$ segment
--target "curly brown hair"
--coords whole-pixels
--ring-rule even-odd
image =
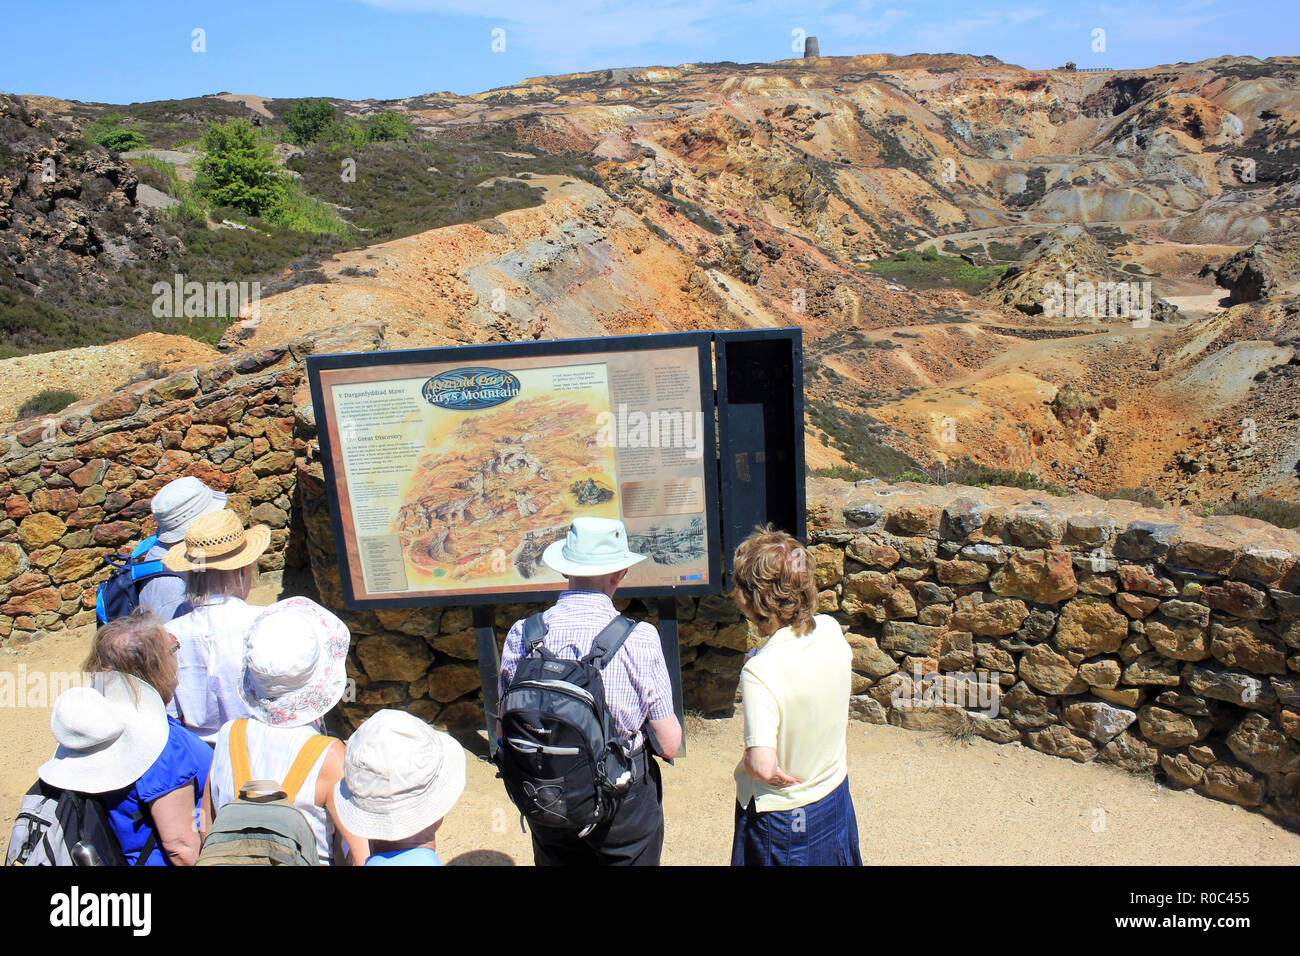
[[[788,625],[796,636],[808,634],[814,629],[813,619],[818,603],[813,561],[809,552],[796,538],[769,525],[754,530],[736,549],[734,565],[735,600],[742,612],[757,628],[760,634],[768,635]]]

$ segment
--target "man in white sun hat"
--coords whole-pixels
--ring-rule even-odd
[[[189,527],[193,521],[205,515],[226,508],[227,495],[208,488],[197,477],[185,476],[166,484],[152,499],[151,508],[157,527],[156,542],[143,553],[143,561],[161,560],[172,547],[184,541]],[[185,603],[188,578],[186,573],[173,571],[149,579],[140,589],[139,598],[140,606],[151,609],[163,624],[175,618]]]
[[[535,862],[539,865],[658,865],[664,836],[661,775],[642,730],[648,724],[665,759],[676,756],[683,734],[673,708],[672,689],[657,630],[643,621],[632,630],[601,671],[608,712],[632,755],[632,783],[611,820],[580,836],[577,831],[534,825],[532,831]],[[629,551],[624,523],[615,519],[581,516],[575,517],[565,538],[546,547],[542,561],[568,579],[568,588],[542,617],[545,628],[543,647],[560,659],[575,660],[588,655],[596,638],[618,614],[612,599],[629,568],[645,558]],[[525,620],[515,622],[504,645],[499,681],[499,699],[503,698],[525,653]]]
[[[339,819],[351,834],[368,839],[370,854],[365,865],[442,866],[436,850],[436,834],[444,818],[465,789],[466,763],[464,750],[450,735],[435,730],[414,715],[396,710],[380,710],[359,726],[347,743],[342,779],[335,787],[335,804]]]

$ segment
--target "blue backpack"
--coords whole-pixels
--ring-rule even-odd
[[[100,625],[127,615],[139,607],[139,593],[144,584],[154,578],[166,575],[179,576],[165,568],[161,560],[144,561],[140,559],[157,543],[157,535],[152,535],[142,541],[129,555],[111,554],[105,556],[105,562],[116,570],[112,577],[98,587],[96,597],[96,615]]]

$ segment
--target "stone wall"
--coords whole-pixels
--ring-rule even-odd
[[[1170,783],[1261,810],[1295,826],[1300,818],[1300,535],[1244,518],[1209,518],[1082,496],[1058,498],[1023,491],[809,480],[808,524],[823,612],[837,617],[853,650],[853,715],[861,720],[1014,742],[1078,761],[1102,760],[1133,771],[1159,771]],[[312,351],[367,351],[384,347],[382,327],[363,326],[223,359],[205,367],[127,388],[0,437],[0,641],[9,643],[93,621],[94,585],[108,577],[103,555],[125,550],[153,529],[148,500],[168,480],[189,473],[230,494],[231,506],[247,520],[272,526],[272,548],[260,563],[263,579],[283,577],[287,593],[308,593],[344,617],[354,637],[349,663],[356,693],[340,707],[349,728],[379,708],[400,706],[446,728],[476,728],[483,716],[470,609],[458,608],[353,612],[345,609],[304,360]],[[734,712],[740,667],[755,639],[728,597],[677,600],[686,707],[711,715]],[[495,608],[498,641],[512,622],[539,607],[519,604]],[[655,602],[617,602],[635,617],[656,621]],[[979,697],[997,687],[996,703]]]
[[[1245,518],[1207,518],[1084,496],[1056,498],[1013,490],[811,481],[808,528],[824,611],[840,619],[853,650],[853,714],[861,720],[1010,741],[1081,762],[1101,760],[1135,772],[1157,769],[1170,783],[1300,823],[1300,535]],[[1001,688],[995,706],[982,713],[979,684]]]
[[[346,335],[307,337],[280,347],[225,358],[203,367],[127,387],[101,399],[80,403],[44,420],[20,422],[0,438],[0,498],[6,514],[0,520],[0,643],[23,642],[47,632],[94,621],[95,586],[110,576],[104,555],[125,552],[154,529],[149,500],[165,483],[191,474],[229,495],[230,506],[247,521],[272,527],[272,547],[259,563],[264,580],[307,566],[301,525],[295,505],[296,457],[306,452],[302,439],[294,435],[293,408],[305,381],[304,357],[319,347],[350,350],[358,339],[375,346],[377,328]]]

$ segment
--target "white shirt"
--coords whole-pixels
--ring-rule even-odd
[[[847,776],[846,743],[852,652],[837,621],[827,615],[816,615],[812,633],[796,637],[788,627],[777,630],[743,667],[741,675],[745,746],[775,748],[779,766],[801,782],[780,789],[749,777],[742,761],[736,770],[737,798],[743,808],[753,797],[757,811],[790,810],[818,801],[836,789]]]
[[[266,608],[250,605],[237,597],[225,597],[167,622],[165,626],[181,644],[178,654],[178,687],[167,709],[205,742],[213,743],[222,725],[230,720],[251,716],[238,693],[243,676],[246,635],[253,621]]]

